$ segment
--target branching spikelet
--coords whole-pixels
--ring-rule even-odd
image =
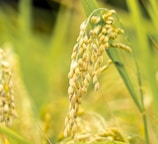
[[[6,126],[10,126],[12,123],[12,119],[17,115],[15,110],[14,99],[14,95],[12,81],[12,73],[9,66],[9,63],[7,62],[5,53],[1,48],[0,50],[0,122],[4,122]]]
[[[74,47],[73,50],[71,58],[72,62],[71,61],[70,71],[68,75],[69,80],[69,84],[68,93],[70,102],[69,111],[67,116],[65,120],[65,129],[64,133],[65,137],[69,135],[74,136],[74,134],[77,128],[77,124],[76,119],[79,106],[81,102],[81,97],[85,94],[86,94],[91,80],[91,78],[94,85],[94,89],[97,91],[98,90],[100,85],[98,80],[101,73],[106,70],[111,63],[113,61],[109,60],[108,59],[107,65],[103,66],[104,55],[105,51],[106,50],[110,48],[119,48],[125,50],[129,52],[131,51],[130,47],[120,43],[116,43],[115,41],[119,36],[124,34],[124,30],[119,27],[118,26],[117,28],[115,23],[116,19],[115,17],[116,13],[114,10],[101,9],[97,9],[89,16],[87,20],[82,23],[80,27],[80,33],[77,39],[77,42]]]
[[[80,111],[79,116],[76,118],[77,124],[78,127],[74,138],[63,139],[60,143],[61,144],[65,144],[84,143],[90,143],[88,144],[95,143],[105,143],[109,141],[115,143],[120,142],[124,143],[127,139],[128,142],[127,136],[122,133],[119,129],[118,127],[110,126],[110,123],[103,118],[100,114],[93,112],[86,111],[82,110],[84,111]]]

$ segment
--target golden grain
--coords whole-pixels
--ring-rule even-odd
[[[11,69],[10,71],[10,66],[7,60],[7,58],[5,53],[1,48],[0,53],[0,60],[1,58],[0,64],[1,68],[0,83],[0,122],[4,122],[6,126],[11,126],[12,123],[12,119],[16,117],[17,116],[15,108],[14,99],[14,95],[12,79],[13,75]]]
[[[77,38],[77,42],[74,46],[71,58],[72,61],[70,67],[70,71],[68,75],[69,81],[69,85],[68,92],[70,103],[69,110],[66,118],[65,119],[65,128],[64,133],[65,137],[70,136],[74,137],[78,127],[77,126],[77,122],[76,120],[79,107],[79,104],[81,104],[81,100],[82,96],[86,94],[88,90],[88,88],[91,80],[91,78],[94,85],[94,90],[96,91],[100,88],[99,77],[102,72],[106,70],[112,62],[112,60],[108,60],[107,64],[103,66],[104,58],[104,54],[107,49],[112,48],[118,48],[123,49],[127,51],[131,51],[131,48],[121,43],[116,43],[115,41],[118,37],[120,35],[124,33],[123,29],[115,25],[115,17],[116,11],[114,10],[101,10],[99,15],[99,13],[98,12],[96,16],[95,13],[88,19],[83,22],[80,27],[80,32],[78,37]],[[94,141],[100,139],[101,139],[99,135],[94,138],[94,140],[92,139],[89,141]],[[86,137],[84,134],[83,139]],[[82,138],[82,136],[79,138],[78,136],[78,139]]]

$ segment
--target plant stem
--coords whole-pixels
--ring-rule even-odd
[[[144,128],[144,132],[146,143],[147,144],[149,144],[149,136],[148,132],[147,117],[145,111],[144,102],[144,98],[142,88],[142,83],[139,69],[135,56],[134,57],[135,62],[138,78],[138,82],[140,90],[140,96],[141,102],[142,112],[141,110],[143,122]]]
[[[146,113],[142,113],[143,117],[142,115],[144,127],[144,132],[146,143],[147,144],[149,144],[149,140],[148,129],[147,120]]]

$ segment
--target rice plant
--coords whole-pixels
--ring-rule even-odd
[[[9,144],[19,143],[28,144],[51,144],[55,143],[60,144],[70,144],[74,143],[79,144],[89,143],[124,144],[153,144],[158,143],[157,134],[157,95],[158,91],[157,86],[158,77],[157,54],[158,47],[157,40],[157,32],[158,4],[156,0],[138,2],[135,0],[127,0],[126,2],[112,1],[79,0],[75,1],[71,0],[61,1],[52,0],[48,5],[58,11],[51,15],[50,11],[41,9],[34,6],[34,2],[30,0],[20,0],[13,8],[9,5],[0,5],[0,45],[2,49],[0,49],[0,132],[0,143]],[[59,10],[53,4],[60,5]],[[123,10],[118,6],[123,6]]]

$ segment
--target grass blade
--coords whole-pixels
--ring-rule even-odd
[[[9,129],[4,127],[0,126],[0,133],[4,134],[11,138],[15,140],[20,144],[34,144],[32,143],[27,141],[16,133]]]
[[[82,0],[82,4],[84,9],[87,16],[89,16],[91,13],[92,12],[96,9],[97,9],[97,5],[95,0]]]

